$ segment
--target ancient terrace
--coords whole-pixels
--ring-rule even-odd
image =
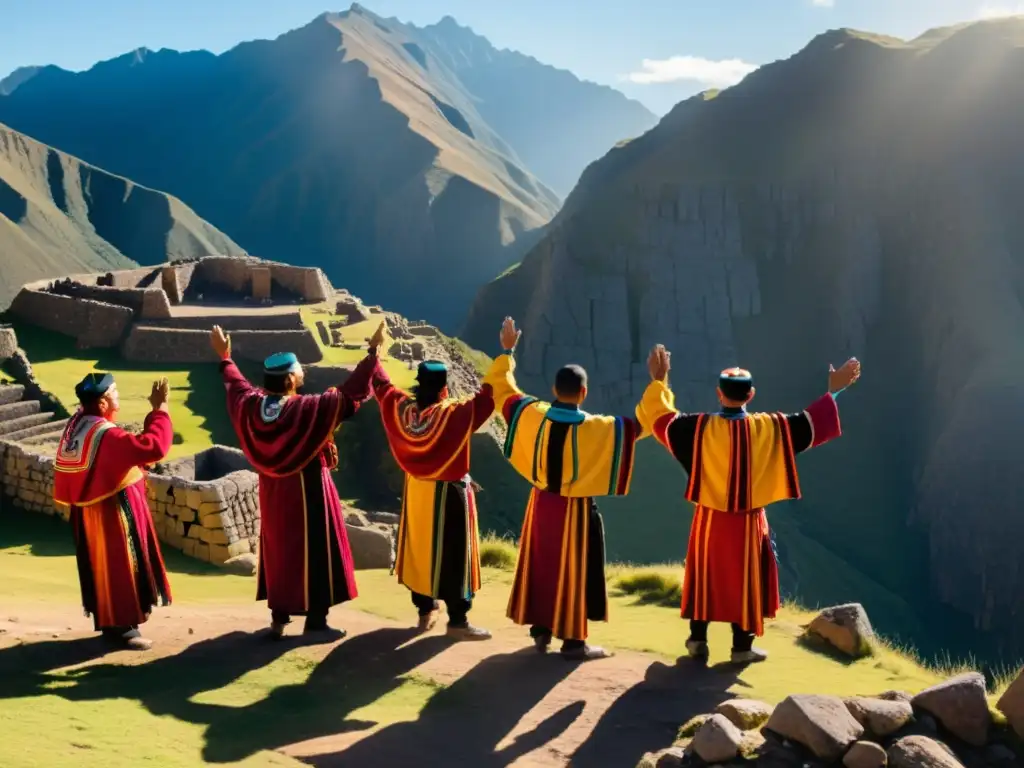
[[[119,348],[126,361],[186,363],[213,361],[206,334],[213,323],[231,331],[237,358],[259,360],[279,349],[294,350],[304,364],[321,361],[323,352],[301,318],[300,305],[320,304],[335,296],[335,290],[320,269],[298,267],[251,258],[209,257],[157,266],[98,274],[72,275],[58,280],[34,282],[23,287],[9,310],[17,319],[75,338],[79,348]]]

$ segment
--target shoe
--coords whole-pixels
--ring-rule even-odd
[[[552,635],[542,635],[534,636],[533,639],[537,652],[541,654],[546,654],[552,641]]]
[[[438,620],[439,610],[435,609],[427,614],[420,615],[417,627],[418,631],[422,633],[427,632],[434,628]]]
[[[731,656],[731,662],[735,664],[746,664],[762,662],[768,658],[768,652],[755,648],[745,651],[732,651]]]
[[[584,645],[567,649],[563,647],[561,651],[561,655],[568,660],[581,661],[586,661],[610,658],[614,655],[612,652],[597,646]]]
[[[139,630],[135,629],[124,634],[121,639],[127,649],[131,650],[140,651],[150,650],[153,646],[153,642],[142,636]]]
[[[281,623],[272,621],[269,630],[269,637],[273,640],[279,640],[283,639],[285,630],[287,623]]]
[[[492,635],[488,630],[468,624],[461,626],[448,626],[446,635],[450,638],[462,641],[479,641],[491,639]]]
[[[690,659],[707,660],[709,656],[709,649],[707,641],[687,640],[685,646]]]

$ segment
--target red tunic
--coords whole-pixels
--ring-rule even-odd
[[[325,609],[358,596],[352,558],[341,505],[330,471],[338,465],[333,435],[341,422],[353,415],[370,395],[370,379],[381,371],[375,354],[363,360],[342,387],[317,395],[281,397],[266,394],[250,384],[230,359],[221,364],[227,395],[228,411],[243,451],[259,476],[261,523],[257,600],[267,599],[270,609],[296,616]]]
[[[171,592],[147,500],[145,475],[140,467],[164,459],[172,444],[173,434],[170,417],[166,411],[155,411],[147,416],[142,434],[134,435],[97,416],[78,415],[70,421],[60,441],[55,462],[54,501],[70,507],[83,605],[86,614],[93,617],[96,629],[124,629],[144,623],[155,605],[171,603]]]

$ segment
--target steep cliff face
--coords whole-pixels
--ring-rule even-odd
[[[557,366],[574,359],[592,370],[593,408],[631,410],[647,382],[644,359],[651,344],[663,342],[673,351],[673,384],[681,409],[712,409],[714,377],[726,365],[741,364],[754,370],[761,407],[795,411],[824,389],[827,366],[856,354],[866,366],[863,382],[840,399],[846,433],[841,441],[801,460],[804,501],[774,512],[780,519],[931,619],[947,607],[963,613],[1008,656],[1024,647],[1024,518],[1018,512],[1024,485],[1013,468],[1015,438],[1024,422],[1024,346],[1017,333],[1024,319],[1024,169],[1015,161],[1024,149],[1024,20],[1007,20],[934,31],[909,43],[842,30],[819,36],[793,58],[764,67],[733,89],[684,102],[647,135],[616,149],[590,168],[543,240],[517,269],[483,289],[467,325],[467,341],[481,348],[498,314],[516,314],[525,328],[520,357],[524,384],[543,391]],[[789,546],[783,563],[806,573],[798,590],[818,594],[807,581],[809,557]]]
[[[156,264],[175,259],[214,254],[234,256],[244,253],[232,240],[200,218],[179,200],[93,167],[0,124],[0,273],[0,308],[6,308],[21,286],[29,281],[70,274],[121,269],[140,264]]]

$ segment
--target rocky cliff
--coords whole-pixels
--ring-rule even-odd
[[[4,269],[0,275],[0,308],[6,308],[23,283],[68,274],[104,271],[210,254],[242,255],[240,247],[176,199],[90,165],[0,124],[0,252]]]
[[[938,636],[1010,656],[1024,650],[1024,518],[1018,513],[1024,485],[1013,468],[1015,438],[1024,423],[1024,347],[1017,332],[1023,321],[1024,171],[1015,160],[1024,150],[1024,19],[1010,19],[932,31],[910,42],[845,30],[824,33],[791,58],[762,68],[731,89],[685,101],[644,136],[617,148],[590,167],[543,239],[518,267],[481,291],[465,329],[468,342],[486,349],[499,315],[515,314],[525,327],[520,358],[524,383],[543,392],[556,367],[572,359],[592,370],[593,408],[631,410],[646,383],[645,355],[652,343],[665,342],[673,352],[673,386],[683,409],[713,408],[715,374],[726,365],[742,364],[756,373],[759,405],[766,409],[796,410],[824,389],[827,366],[856,354],[866,366],[863,382],[840,398],[846,432],[842,441],[802,459],[803,502],[776,510],[784,570],[806,574],[796,591],[819,598],[835,567],[850,565],[873,585],[911,605],[932,626],[924,645]],[[816,558],[793,543],[802,540],[819,548]],[[886,629],[900,623],[891,613],[878,621]]]
[[[334,281],[410,316],[426,317],[451,329],[479,287],[519,258],[515,242],[547,223],[561,202],[516,153],[531,141],[505,139],[485,114],[480,87],[468,87],[450,60],[455,43],[442,48],[443,28],[428,40],[425,31],[380,18],[357,5],[347,12],[326,14],[276,39],[244,43],[223,54],[138,50],[76,74],[48,66],[19,77],[19,84],[0,100],[0,119],[48,143],[180,197],[256,255],[290,263],[323,267]],[[489,105],[513,96],[518,80],[491,86]],[[561,125],[562,145],[574,141],[575,122]],[[621,137],[610,136],[591,158]],[[576,157],[577,174],[586,160]]]

